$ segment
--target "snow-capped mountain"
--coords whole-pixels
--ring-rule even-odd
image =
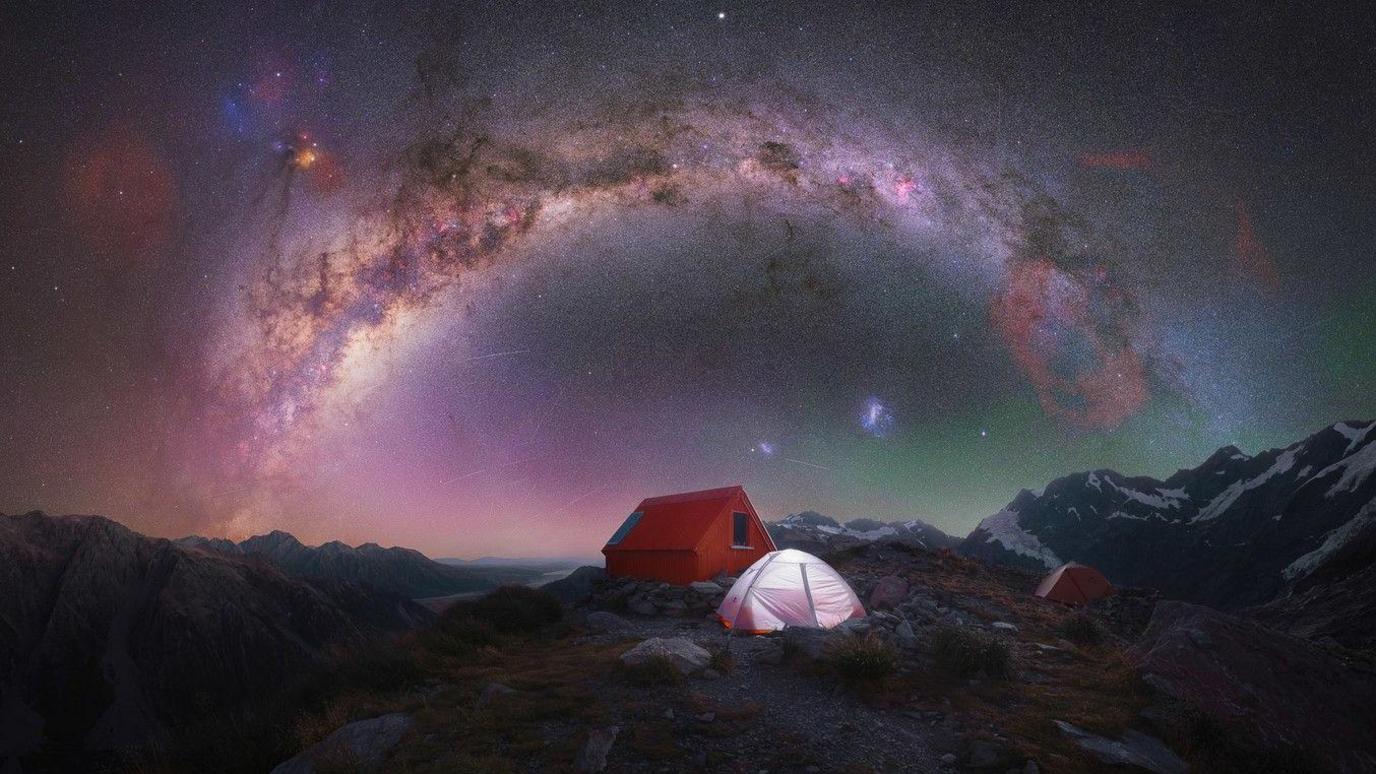
[[[1072,560],[1095,565],[1117,584],[1154,587],[1167,595],[1228,607],[1255,606],[1309,585],[1303,581],[1312,576],[1338,581],[1364,568],[1352,566],[1350,546],[1371,545],[1376,526],[1376,421],[1339,422],[1291,446],[1249,455],[1232,446],[1222,448],[1196,468],[1179,470],[1164,481],[1103,470],[1074,474],[1051,482],[1039,495],[1023,489],[1005,509],[985,519],[962,544],[961,552],[992,561],[1045,569]],[[1342,556],[1347,571],[1335,575],[1329,564]]]
[[[933,526],[917,519],[894,522],[885,522],[864,518],[853,519],[843,524],[828,516],[812,511],[802,511],[766,525],[771,536],[779,548],[795,548],[817,554],[830,552],[865,543],[880,541],[893,541],[932,549],[953,548],[960,544],[960,539],[950,536]]]

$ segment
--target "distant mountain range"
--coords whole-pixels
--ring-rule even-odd
[[[15,516],[0,515],[0,753],[21,754],[42,742],[46,750],[111,750],[174,740],[185,727],[272,695],[290,681],[322,663],[331,650],[411,628],[432,617],[427,610],[405,598],[372,587],[322,578],[303,581],[271,564],[225,550],[202,550],[139,534],[105,518],[93,516],[50,516],[34,512]]]
[[[585,557],[483,557],[475,559],[439,558],[434,560],[443,564],[465,567],[484,568],[520,568],[547,572],[574,568],[603,561],[601,557],[587,556]]]
[[[307,546],[285,531],[274,531],[264,535],[253,536],[237,543],[224,539],[192,536],[174,541],[184,547],[237,556],[254,557],[266,560],[291,575],[304,578],[320,578],[365,584],[386,592],[410,598],[434,597],[488,590],[504,583],[525,583],[545,572],[541,567],[483,562],[456,565],[432,560],[416,550],[397,547],[384,548],[371,542],[355,547],[334,540],[318,546]]]
[[[1095,565],[1117,584],[1157,588],[1165,595],[1231,609],[1265,605],[1258,613],[1293,631],[1359,644],[1373,644],[1376,591],[1376,421],[1359,421],[1334,424],[1291,446],[1249,455],[1232,446],[1221,448],[1196,468],[1182,469],[1163,481],[1147,477],[1128,477],[1108,469],[1079,473],[1054,480],[1039,493],[1023,490],[1002,511],[985,519],[960,546],[963,553],[990,561],[1042,569],[1072,560]]]
[[[957,547],[961,541],[924,522],[914,519],[895,522],[885,522],[864,518],[853,519],[843,524],[828,516],[812,511],[803,511],[766,524],[769,534],[779,548],[794,548],[816,554],[822,554],[877,541],[893,541],[934,550]]]

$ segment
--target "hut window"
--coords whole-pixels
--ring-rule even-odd
[[[746,513],[733,513],[733,535],[732,546],[749,547],[748,517]]]

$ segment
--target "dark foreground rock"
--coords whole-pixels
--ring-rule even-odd
[[[1376,704],[1376,676],[1352,668],[1312,643],[1263,627],[1255,622],[1184,602],[1160,602],[1146,631],[1127,656],[1141,670],[1145,681],[1166,699],[1189,708],[1192,728],[1175,728],[1176,733],[1197,735],[1202,721],[1233,745],[1262,759],[1283,756],[1326,771],[1359,772],[1376,770]],[[1157,708],[1150,713],[1156,718],[1181,716],[1180,712]]]
[[[1065,734],[1100,761],[1108,765],[1135,767],[1159,774],[1184,774],[1188,769],[1188,765],[1158,739],[1131,729],[1125,731],[1121,739],[1112,739],[1090,733],[1068,722],[1056,720],[1055,725]]]
[[[261,561],[182,547],[166,540],[147,538],[103,517],[29,515],[0,517],[0,715],[6,718],[0,755],[38,756],[175,744],[182,735],[199,734],[221,714],[274,695],[285,685],[323,663],[332,649],[362,644],[378,636],[409,629],[432,616],[409,601],[356,585],[298,580]]]
[[[342,727],[320,742],[274,768],[271,774],[314,774],[318,770],[365,772],[379,771],[387,755],[413,725],[410,717],[401,713],[392,713],[375,718],[353,722]]]

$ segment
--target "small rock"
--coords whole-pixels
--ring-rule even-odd
[[[869,607],[874,608],[891,608],[897,606],[906,599],[909,589],[908,581],[898,576],[890,575],[880,579],[870,593],[869,598]]]
[[[517,691],[503,684],[495,682],[489,682],[485,686],[476,703],[476,707],[484,707],[498,697],[512,694]]]
[[[837,628],[846,633],[854,635],[860,635],[870,630],[871,626],[865,619],[857,618],[852,618],[841,623]]]
[[[1033,760],[1029,759],[1025,764],[1022,770],[1022,774],[1040,774],[1040,769],[1037,763]]]
[[[697,581],[690,584],[690,588],[697,593],[707,596],[714,596],[723,592],[723,588],[716,583],[709,581]]]
[[[715,712],[708,711],[697,716],[696,719],[701,722],[708,723],[714,721],[716,716]]]
[[[585,744],[574,762],[575,770],[582,772],[600,772],[604,770],[607,764],[606,758],[619,732],[619,726],[612,726],[595,729],[591,731]]]
[[[588,628],[598,631],[622,631],[632,628],[632,624],[620,616],[610,612],[602,611],[595,611],[587,614],[586,623]]]
[[[673,720],[675,717],[675,713],[672,707],[665,710],[663,717],[668,720]]]
[[[621,655],[622,662],[628,666],[635,666],[657,657],[668,658],[684,674],[690,674],[705,669],[711,660],[711,653],[686,638],[650,638],[640,643]]]
[[[701,675],[704,679],[711,680],[719,679],[722,675],[714,669],[709,668],[704,670]]]
[[[1012,623],[1003,621],[996,621],[991,624],[991,628],[1013,632],[1018,632],[1018,626]]]
[[[649,616],[657,615],[658,610],[654,603],[643,597],[634,597],[629,601],[627,606],[630,611],[638,615]]]
[[[894,633],[901,647],[908,649],[916,647],[917,643],[917,639],[911,624],[906,621],[901,621],[895,628]]]
[[[943,764],[947,765],[951,765],[955,763],[958,757],[953,753],[946,753],[941,756],[940,760]]]

